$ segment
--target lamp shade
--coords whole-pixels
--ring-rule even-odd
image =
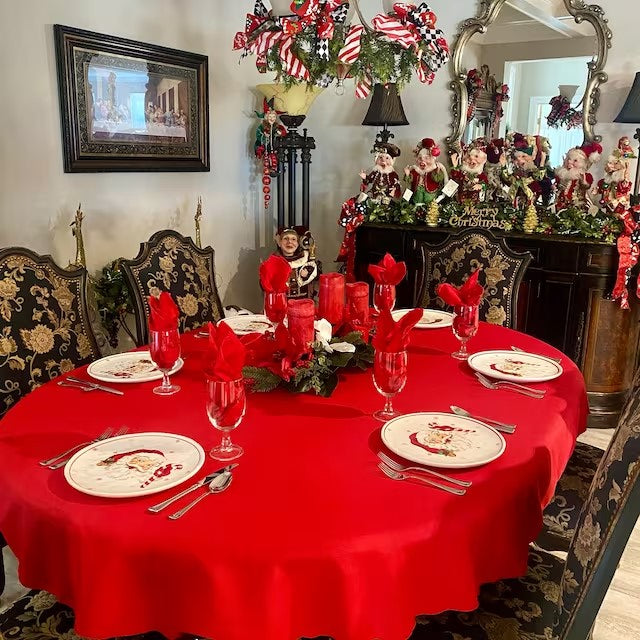
[[[386,85],[376,84],[374,87],[370,104],[362,124],[370,126],[400,126],[409,124],[405,114],[397,88],[396,84],[390,83]]]
[[[637,72],[635,78],[634,83],[620,112],[614,120],[617,123],[640,124],[640,72]]]

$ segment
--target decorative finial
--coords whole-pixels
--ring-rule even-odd
[[[72,266],[81,266],[86,268],[86,260],[82,230],[82,223],[84,215],[81,209],[81,201],[76,212],[74,220],[70,225],[72,229],[72,233],[76,241],[76,253],[74,262]]]
[[[201,196],[198,196],[196,213],[194,218],[195,222],[196,235],[195,239],[196,245],[200,248],[202,247],[201,242],[201,235],[200,222],[202,215],[202,200]]]

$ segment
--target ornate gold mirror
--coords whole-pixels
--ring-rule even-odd
[[[600,141],[594,130],[600,99],[600,85],[608,80],[604,69],[612,37],[603,9],[597,5],[586,5],[584,0],[480,0],[480,9],[477,17],[466,20],[461,24],[453,49],[451,62],[454,79],[450,86],[454,90],[452,134],[447,140],[450,151],[459,151],[461,144],[478,137],[499,138],[511,131],[543,135],[547,134],[549,126],[559,127],[557,122],[550,124],[548,118],[553,107],[549,100],[561,95],[574,117],[562,121],[567,135],[558,137],[558,153],[584,141]]]

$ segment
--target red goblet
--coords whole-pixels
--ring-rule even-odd
[[[208,417],[212,425],[222,432],[222,439],[220,444],[210,450],[210,456],[215,459],[224,461],[232,460],[241,456],[243,452],[243,448],[231,442],[230,432],[239,425],[243,418],[246,410],[246,399],[244,383],[242,378],[231,381],[221,381],[208,378],[207,383],[207,401],[206,408]]]
[[[460,348],[456,352],[452,353],[452,357],[461,360],[467,360],[469,355],[466,346],[467,341],[477,334],[479,318],[479,305],[461,305],[454,307],[452,328],[454,334],[461,344]]]
[[[265,292],[264,297],[264,311],[267,318],[272,324],[274,332],[279,324],[282,323],[286,315],[287,309],[287,297],[286,292]]]
[[[154,388],[153,392],[159,395],[172,395],[176,393],[180,390],[180,386],[171,384],[169,377],[169,373],[176,364],[180,356],[181,349],[180,340],[180,335],[177,328],[169,330],[149,330],[149,337],[150,357],[163,374],[163,380],[161,385]]]
[[[385,422],[402,414],[393,408],[392,403],[393,397],[403,389],[407,381],[407,351],[391,352],[383,352],[377,351],[374,357],[373,376],[374,384],[377,390],[385,399],[384,409],[374,412],[373,416],[377,419]]]
[[[380,284],[378,283],[374,285],[373,300],[373,306],[378,313],[383,309],[387,309],[391,312],[394,308],[396,303],[396,289],[395,285],[387,284]]]

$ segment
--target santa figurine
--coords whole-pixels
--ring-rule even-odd
[[[374,147],[375,155],[375,165],[368,174],[363,169],[359,174],[362,180],[361,189],[362,192],[367,192],[371,199],[382,204],[389,204],[391,200],[400,198],[401,194],[401,187],[398,175],[394,168],[395,159],[400,155],[400,151],[398,147],[391,143],[379,143]]]
[[[500,138],[492,141],[488,146],[486,151],[487,157],[487,162],[485,165],[485,173],[487,177],[487,182],[486,200],[490,202],[503,201],[507,199],[506,184],[504,178],[504,174],[507,162],[504,139]]]
[[[547,174],[546,162],[550,148],[547,139],[540,136],[525,135],[518,133],[512,135],[511,154],[513,170],[510,174],[504,173],[503,178],[509,185],[509,194],[514,206],[519,209],[525,209],[540,202],[543,206],[547,206],[550,202],[553,184],[551,179]]]
[[[433,139],[424,137],[414,150],[416,158],[416,163],[404,168],[405,179],[413,193],[411,202],[416,205],[428,205],[434,200],[448,179],[447,171],[443,164],[437,161],[441,151]]]
[[[588,210],[589,206],[588,193],[593,183],[593,176],[587,171],[598,160],[602,152],[602,147],[597,143],[592,142],[569,150],[566,155],[562,166],[555,170],[557,192],[556,209],[561,210],[571,207],[579,209]]]
[[[463,155],[461,164],[459,155],[456,153],[452,154],[451,159],[453,167],[451,174],[451,178],[459,185],[456,194],[458,202],[465,204],[476,203],[484,201],[488,182],[484,169],[487,159],[487,155],[483,149],[475,146],[472,146],[467,148]]]
[[[618,148],[610,155],[605,166],[605,176],[599,181],[592,191],[595,200],[601,209],[620,215],[629,207],[632,184],[628,179],[628,166],[620,149]]]

